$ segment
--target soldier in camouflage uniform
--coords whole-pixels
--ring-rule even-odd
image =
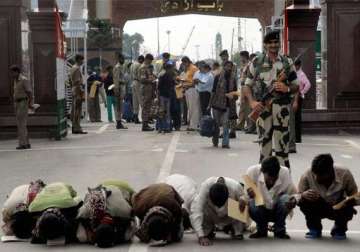
[[[75,134],[87,134],[87,132],[83,131],[80,125],[82,109],[83,98],[84,94],[83,85],[83,78],[81,70],[82,63],[83,65],[84,57],[81,55],[76,55],[75,58],[76,64],[74,64],[72,68],[70,70],[70,77],[72,89],[72,109],[71,113],[72,125],[72,133]]]
[[[123,104],[123,100],[125,96],[126,92],[126,85],[125,74],[126,68],[125,59],[123,55],[121,54],[117,54],[118,60],[118,62],[115,66],[113,70],[114,89],[115,103],[115,111],[116,125],[116,129],[128,129],[122,124]]]
[[[152,62],[154,59],[152,55],[148,53],[145,57],[145,60],[139,71],[140,82],[142,85],[141,89],[142,93],[142,131],[152,131],[155,129],[151,127],[149,125],[151,110],[152,103],[154,98],[155,83],[156,77],[153,72]]]
[[[288,157],[289,147],[289,121],[291,98],[291,94],[297,93],[298,85],[296,75],[291,59],[279,54],[280,45],[279,32],[273,31],[267,34],[264,38],[264,45],[267,53],[261,54],[254,59],[250,66],[249,72],[245,84],[247,86],[244,90],[252,109],[261,113],[257,121],[259,137],[261,138],[260,162],[265,158],[271,156],[273,149],[281,164],[291,168]],[[268,106],[264,106],[263,102],[263,98],[267,93],[272,84],[276,91],[272,93],[271,99],[267,101]],[[254,96],[251,91],[253,88]],[[279,76],[283,76],[281,80]],[[273,141],[275,146],[273,147]]]

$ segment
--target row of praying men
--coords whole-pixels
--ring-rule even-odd
[[[244,232],[251,229],[251,220],[256,223],[256,229],[248,237],[252,239],[266,238],[270,230],[277,239],[291,239],[286,230],[286,218],[297,205],[304,215],[309,231],[305,234],[306,238],[313,239],[322,237],[322,219],[326,218],[335,221],[331,233],[332,238],[336,240],[346,239],[347,224],[357,212],[353,207],[360,204],[360,199],[356,183],[350,170],[335,165],[331,154],[320,154],[313,159],[311,168],[303,174],[297,187],[293,183],[289,169],[280,165],[276,157],[265,158],[261,164],[249,167],[243,177],[244,184],[234,179],[222,176],[208,178],[198,187],[192,179],[184,175],[176,174],[171,175],[162,182],[150,185],[136,193],[128,183],[117,180],[106,181],[93,188],[89,188],[84,198],[80,198],[72,186],[64,183],[54,183],[46,184],[40,180],[16,187],[6,199],[2,212],[4,237],[13,237],[17,239],[30,239],[32,243],[57,243],[66,244],[76,242],[94,244],[102,248],[109,247],[132,240],[133,236],[137,236],[141,242],[159,245],[181,241],[185,230],[193,229],[197,236],[199,244],[203,246],[211,245],[218,231],[222,231],[228,234],[234,239],[242,240]],[[239,217],[233,216],[236,211]],[[268,226],[271,221],[274,226]]]

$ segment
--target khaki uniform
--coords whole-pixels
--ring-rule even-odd
[[[115,87],[114,87],[115,107],[115,117],[116,121],[121,122],[122,117],[123,105],[123,100],[125,96],[126,92],[126,85],[125,74],[126,66],[125,64],[121,65],[120,63],[117,63],[114,68],[113,71],[113,78]]]
[[[32,94],[32,88],[30,83],[25,76],[20,74],[19,78],[14,81],[14,103],[16,119],[18,134],[19,146],[25,146],[29,144],[28,134],[27,127],[28,112],[29,102],[29,98]]]
[[[248,117],[251,111],[251,109],[248,100],[244,95],[242,91],[241,94],[240,105],[239,118],[239,122],[236,128],[243,129],[245,128],[245,123],[246,121],[246,126],[248,129],[252,128],[253,124],[253,123]],[[249,71],[250,63],[246,65],[245,65],[241,72],[240,82],[241,86],[241,90],[245,84],[246,79]]]
[[[142,106],[142,119],[143,123],[148,123],[150,119],[151,112],[151,108],[154,97],[154,92],[155,86],[152,79],[151,79],[153,75],[154,77],[153,71],[151,65],[148,65],[144,64],[140,67],[139,72],[141,86]]]
[[[290,93],[281,93],[275,92],[272,98],[271,106],[266,108],[259,118],[257,122],[259,136],[261,140],[260,162],[265,158],[271,156],[273,148],[280,162],[280,164],[285,166],[290,167],[288,156],[289,150],[289,122],[291,97]],[[291,59],[284,56],[279,55],[274,63],[269,58],[266,54],[262,54],[257,57],[254,60],[250,65],[249,73],[246,80],[245,84],[249,86],[254,92],[254,97],[257,101],[261,101],[263,96],[267,93],[268,89],[278,78],[281,72],[284,70],[287,78],[292,71],[295,71]],[[297,85],[297,79],[290,81],[286,80],[285,85]]]
[[[70,75],[72,86],[72,95],[73,99],[72,104],[72,117],[71,115],[72,123],[72,128],[73,132],[83,131],[82,130],[80,124],[81,119],[82,107],[83,98],[84,92],[82,88],[83,81],[83,77],[81,71],[81,69],[79,65],[75,64],[70,70]]]
[[[130,72],[132,81],[132,89],[133,113],[136,115],[138,115],[140,110],[140,107],[142,103],[141,92],[140,73],[141,64],[138,61],[131,66]]]

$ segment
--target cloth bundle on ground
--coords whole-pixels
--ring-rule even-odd
[[[120,181],[107,181],[93,189],[89,188],[84,200],[84,205],[79,210],[78,216],[79,224],[77,232],[77,237],[80,242],[95,244],[100,247],[110,247],[116,244],[126,242],[131,240],[135,232],[135,220],[132,214],[132,209],[130,203],[130,198],[134,191],[127,183]]]
[[[206,137],[213,137],[216,130],[216,124],[215,119],[208,115],[206,115],[202,117],[200,121],[200,135]]]

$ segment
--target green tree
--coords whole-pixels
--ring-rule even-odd
[[[132,57],[132,59],[136,59],[140,54],[140,49],[141,43],[142,45],[144,41],[144,37],[141,34],[137,33],[131,35],[124,33],[123,36],[123,53],[128,56]]]
[[[240,52],[235,52],[237,53],[233,54],[232,59],[233,62],[238,66],[242,65],[241,64],[240,59]]]
[[[97,19],[92,19],[88,21],[89,26],[88,37],[88,42],[90,47],[94,47],[99,49],[100,67],[101,69],[102,67],[102,50],[105,48],[110,46],[114,41],[112,30],[112,26],[109,20]]]

